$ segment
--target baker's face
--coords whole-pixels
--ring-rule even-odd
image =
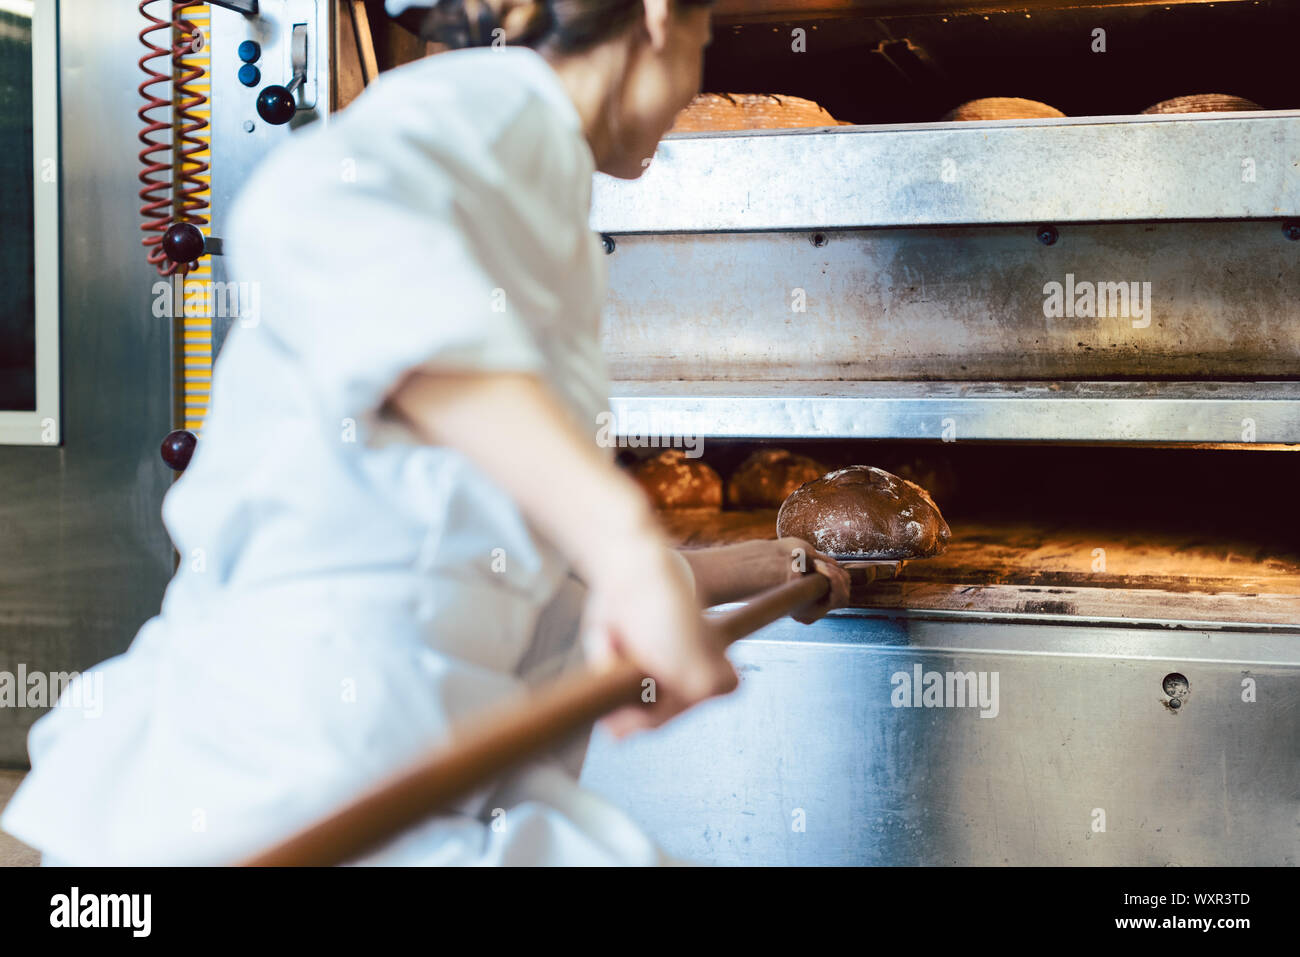
[[[662,42],[657,45],[650,36],[644,36],[632,46],[618,113],[618,122],[611,148],[602,165],[602,171],[619,178],[634,179],[643,173],[661,138],[673,124],[677,115],[700,90],[704,50],[711,38],[711,9],[707,6],[683,6],[672,3],[665,22]]]

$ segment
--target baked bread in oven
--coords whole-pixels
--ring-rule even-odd
[[[764,448],[751,453],[731,476],[727,484],[727,503],[730,507],[746,509],[778,509],[790,494],[802,484],[818,479],[828,471],[824,465],[809,457],[781,448]]]
[[[777,535],[800,537],[819,550],[832,555],[885,560],[901,560],[930,557],[946,549],[951,531],[928,493],[918,485],[878,468],[858,465],[840,469],[799,487],[786,499],[777,516]]]
[[[715,470],[701,460],[689,458],[682,449],[668,449],[633,466],[631,470],[632,477],[642,486],[657,509],[703,508],[720,509],[722,502],[722,479]]]

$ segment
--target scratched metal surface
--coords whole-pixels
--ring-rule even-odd
[[[582,781],[622,805],[671,855],[714,864],[842,865],[1296,865],[1300,860],[1300,706],[1293,692],[1300,674],[1300,635],[863,620],[847,612],[808,628],[784,621],[733,648],[742,683],[735,695],[702,706],[660,731],[618,743],[598,732],[590,747]],[[972,707],[894,707],[892,676],[918,665],[925,671],[998,673],[997,714],[985,719]],[[1189,680],[1181,708],[1172,710],[1162,682],[1175,671]],[[1243,702],[1243,681],[1253,681],[1257,700]]]
[[[171,426],[171,329],[152,315],[154,273],[139,247],[138,150],[140,19],[135,4],[106,4],[98,0],[60,0],[62,164],[62,444],[56,448],[0,446],[0,671],[15,672],[20,664],[44,671],[81,670],[125,649],[141,623],[156,612],[172,567],[172,552],[158,510],[172,476],[159,457],[159,444]],[[1,708],[0,713],[0,765],[25,765],[27,728],[42,712],[28,708]]]
[[[1055,246],[1040,244],[1032,226],[1012,226],[619,236],[609,262],[609,302],[605,313],[604,346],[615,385],[646,380],[767,381],[1218,379],[1300,378],[1300,243],[1287,239],[1277,221],[1061,225]],[[1069,281],[1131,285],[1149,297],[1144,316],[1125,316],[1119,299],[1105,317],[1045,316],[1046,285]]]
[[[1300,215],[1300,192],[1289,162],[1300,142],[1300,111],[1280,110],[1242,114],[1078,117],[962,123],[924,123],[692,134],[664,139],[642,178],[630,181],[598,176],[593,193],[592,228],[612,234],[1061,222],[1278,219]],[[1252,159],[1253,176],[1243,175],[1242,159]]]

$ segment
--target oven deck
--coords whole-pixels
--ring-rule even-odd
[[[1255,539],[1164,529],[1082,527],[1072,523],[985,519],[952,522],[953,539],[943,555],[906,563],[897,578],[854,587],[853,607],[888,615],[1136,623],[1212,627],[1216,623],[1294,629],[1300,626],[1300,549],[1278,550]],[[775,537],[776,510],[710,511],[685,509],[658,513],[671,542],[686,549]]]

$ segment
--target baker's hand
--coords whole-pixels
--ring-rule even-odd
[[[583,640],[588,659],[597,664],[614,656],[626,657],[643,669],[649,684],[643,683],[642,703],[619,710],[605,719],[605,726],[617,736],[639,729],[657,726],[699,701],[733,690],[739,681],[722,648],[709,645],[687,564],[656,537],[649,537],[620,551],[617,557],[600,570],[591,585],[583,622]]]
[[[818,601],[792,612],[791,617],[804,624],[812,624],[831,610],[847,606],[850,598],[850,579],[848,571],[828,555],[818,551],[805,541],[793,536],[776,540],[775,544],[787,564],[787,579],[796,579],[806,574],[817,573],[826,577],[830,585],[827,595]]]

